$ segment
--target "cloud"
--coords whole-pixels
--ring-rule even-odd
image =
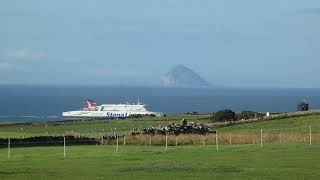
[[[24,49],[20,49],[12,52],[8,54],[9,57],[13,57],[17,59],[28,60],[41,60],[46,58],[47,56],[46,54],[41,52],[37,52],[28,48],[22,48]]]
[[[320,15],[320,8],[305,8],[300,10],[299,9],[298,13],[303,14],[309,14]]]

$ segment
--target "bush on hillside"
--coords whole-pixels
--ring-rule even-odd
[[[244,111],[237,113],[236,117],[238,121],[239,120],[243,120],[255,118],[258,116],[258,113],[251,111]]]
[[[235,112],[231,111],[233,110],[226,109],[224,110],[222,110],[217,112],[213,114],[213,120],[216,121],[222,122],[226,121],[228,122],[232,122],[236,120],[236,116]]]

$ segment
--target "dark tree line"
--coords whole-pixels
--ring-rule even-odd
[[[262,113],[255,112],[251,111],[244,111],[237,113],[229,109],[224,109],[226,110],[223,110],[213,113],[212,119],[213,121],[222,122],[231,122],[240,120],[244,120],[256,118],[263,118],[264,114]]]

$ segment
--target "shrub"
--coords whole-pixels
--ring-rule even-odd
[[[249,119],[256,118],[258,113],[251,111],[243,111],[238,113],[237,112],[236,118],[239,120],[245,119],[243,120]]]
[[[235,112],[231,111],[233,110],[226,109],[224,110],[222,110],[217,112],[213,114],[213,120],[215,121],[224,122],[222,121],[227,121],[231,122],[236,120],[236,116]]]

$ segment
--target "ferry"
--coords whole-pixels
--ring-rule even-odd
[[[97,106],[97,103],[91,100],[87,100],[86,102],[86,106],[81,110],[72,111],[64,112],[63,111],[62,116],[67,117],[89,118],[104,118],[108,119],[115,118],[125,118],[131,116],[141,115],[145,115],[162,116],[162,114],[157,112],[148,111],[147,109],[147,105],[143,104],[141,104],[138,100],[138,104],[104,104]]]

